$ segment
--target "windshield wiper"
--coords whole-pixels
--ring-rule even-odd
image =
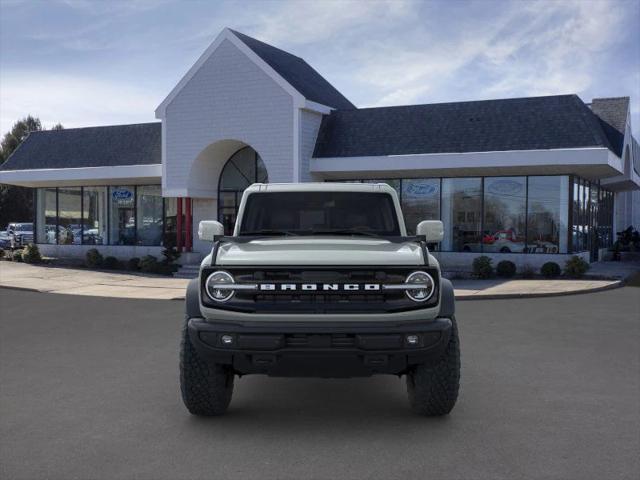
[[[286,230],[268,229],[260,229],[262,230],[244,231],[240,231],[240,236],[253,236],[274,235],[295,236],[299,235],[294,232]]]

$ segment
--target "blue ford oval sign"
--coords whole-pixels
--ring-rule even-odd
[[[523,188],[522,183],[514,180],[506,179],[500,179],[502,180],[493,181],[489,186],[489,191],[496,194],[501,195],[513,195],[521,192]]]
[[[124,201],[132,199],[133,195],[133,194],[130,190],[126,189],[114,189],[112,192],[112,199],[120,201]]]
[[[411,195],[418,196],[432,196],[438,192],[438,186],[430,183],[426,183],[412,182],[407,186],[407,193]]]

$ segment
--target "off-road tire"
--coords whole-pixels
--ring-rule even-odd
[[[460,349],[458,331],[456,320],[452,317],[452,330],[446,350],[440,358],[433,362],[419,365],[413,368],[407,375],[407,390],[410,404],[413,410],[420,414],[427,416],[439,416],[449,414],[454,406],[458,397],[460,377]]]
[[[183,402],[190,413],[194,415],[207,416],[221,415],[225,413],[232,397],[234,381],[234,374],[221,365],[209,363],[199,356],[192,343],[187,328],[189,318],[186,318],[183,326],[180,350],[180,385]]]

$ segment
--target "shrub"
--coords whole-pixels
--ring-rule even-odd
[[[554,278],[560,276],[561,272],[561,268],[557,263],[553,262],[547,262],[541,266],[540,274],[546,278]]]
[[[88,250],[86,254],[86,258],[85,262],[87,267],[92,268],[98,268],[102,265],[103,261],[103,257],[97,249],[93,248]]]
[[[565,275],[575,278],[579,278],[583,276],[587,271],[590,267],[588,263],[579,256],[574,256],[566,262],[565,267]]]
[[[155,256],[149,255],[145,255],[140,261],[140,270],[147,273],[156,273],[158,270],[158,262]]]
[[[102,263],[103,268],[108,269],[117,269],[119,265],[119,263],[116,257],[110,256],[106,256],[108,257],[105,257]]]
[[[5,256],[5,250],[1,248],[0,249],[0,259],[4,258]]]
[[[16,262],[22,262],[23,260],[23,255],[21,251],[14,251],[12,255],[12,260]]]
[[[497,276],[505,278],[510,278],[514,276],[516,272],[516,266],[514,262],[507,260],[501,260],[497,265],[496,270]]]
[[[531,265],[527,264],[525,264],[521,269],[520,273],[521,273],[522,278],[529,279],[533,278],[535,275],[535,270]]]
[[[493,274],[493,268],[491,264],[492,262],[491,258],[485,256],[481,256],[474,259],[473,264],[473,271],[476,276],[482,279],[490,278]]]
[[[129,259],[127,263],[127,269],[132,271],[136,271],[140,269],[140,259],[136,257],[132,257],[134,258]]]
[[[42,262],[42,258],[37,245],[33,244],[28,244],[24,249],[22,253],[22,258],[25,263],[38,263]]]

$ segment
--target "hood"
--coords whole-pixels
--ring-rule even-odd
[[[411,242],[394,243],[383,239],[372,239],[336,237],[314,237],[258,239],[243,243],[226,243],[221,245],[218,251],[216,264],[223,266],[250,265],[420,265],[424,264],[421,248],[418,244]]]

